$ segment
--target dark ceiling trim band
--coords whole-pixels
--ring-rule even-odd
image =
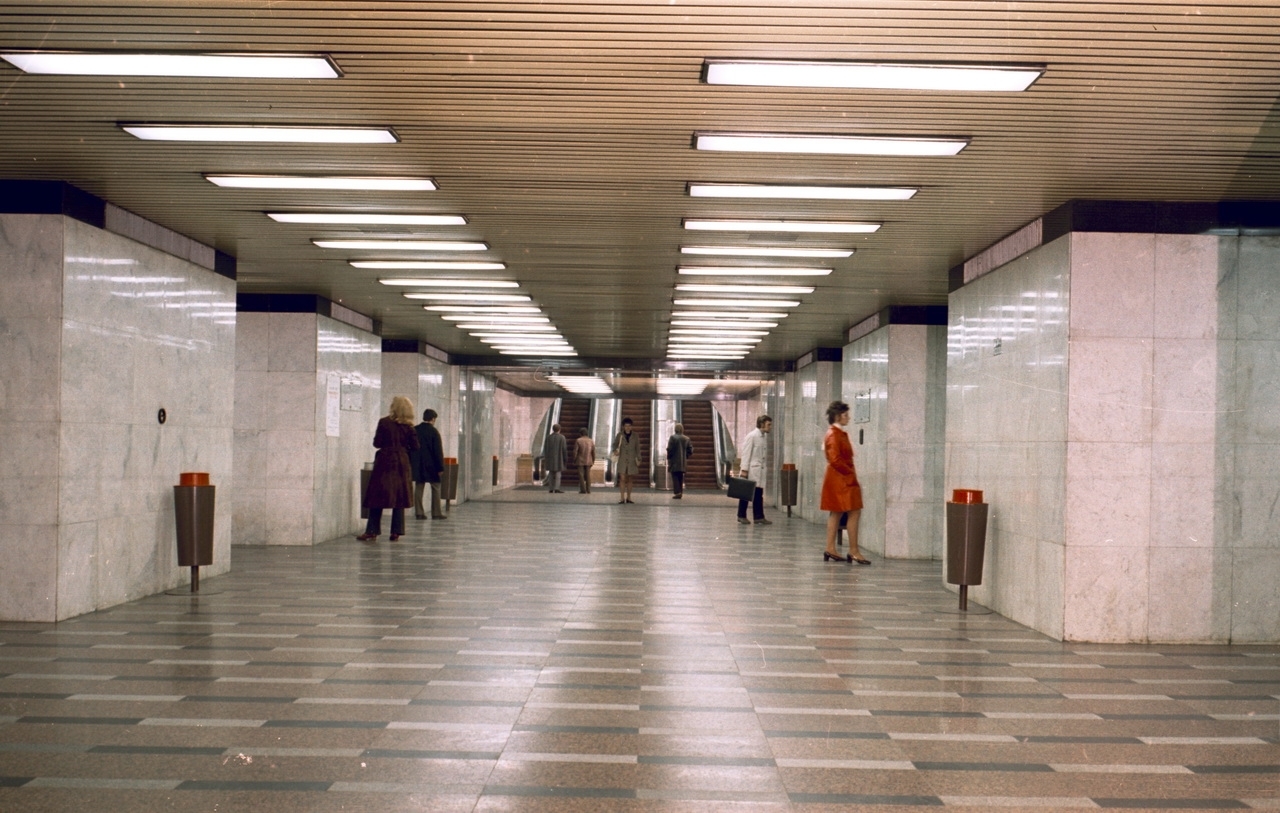
[[[319,295],[309,294],[263,293],[242,293],[237,295],[237,312],[300,313],[311,313],[328,317],[373,334],[380,336],[382,328],[381,323]]]
[[[1003,238],[949,271],[949,291],[954,291],[984,274],[1037,247],[1073,232],[1161,234],[1270,235],[1280,234],[1280,201],[1166,202],[1075,199],[1067,202]],[[979,262],[985,255],[996,258],[986,262]],[[975,261],[982,267],[974,268]]]
[[[410,353],[422,355],[447,364],[450,364],[450,357],[448,353],[425,342],[411,339],[382,339],[382,353]]]
[[[187,261],[232,280],[236,280],[236,259],[231,256],[132,213],[63,181],[31,180],[0,180],[0,214],[52,214],[66,216],[94,227],[115,233],[139,243]]]

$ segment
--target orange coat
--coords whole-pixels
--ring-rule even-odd
[[[824,450],[828,464],[822,486],[820,501],[820,509],[824,511],[843,512],[860,510],[862,506],[861,492],[853,462],[853,449],[847,433],[833,423],[824,439]]]

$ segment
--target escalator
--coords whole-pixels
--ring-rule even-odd
[[[685,489],[719,489],[717,474],[714,433],[713,408],[709,401],[684,400],[680,405],[680,413],[685,435],[689,437],[694,449],[694,454],[686,462]]]
[[[563,398],[561,402],[558,421],[567,444],[566,467],[561,476],[561,487],[566,488],[579,485],[579,476],[576,463],[573,459],[573,453],[581,428],[588,428],[592,402],[588,399],[574,398]]]

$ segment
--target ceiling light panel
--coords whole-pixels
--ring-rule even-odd
[[[848,200],[909,200],[918,192],[917,188],[901,187],[823,186],[809,186],[753,184],[695,183],[690,183],[687,188],[691,197],[710,197],[752,199]]]
[[[789,314],[785,312],[773,312],[738,310],[730,311],[712,311],[673,311],[672,318],[693,318],[718,320],[727,319],[785,319]]]
[[[441,314],[441,319],[446,321],[475,322],[485,322],[495,324],[545,324],[550,322],[548,317],[540,315],[497,315],[487,316],[483,314],[465,313],[467,314]]]
[[[399,137],[389,128],[298,126],[140,124],[119,124],[122,130],[142,140],[245,143],[321,143],[344,144],[385,144],[399,142]]]
[[[758,307],[772,308],[795,307],[800,305],[799,301],[792,300],[770,299],[705,298],[677,298],[673,302],[676,306],[700,308],[705,307],[747,308]]]
[[[798,295],[812,293],[815,289],[810,286],[760,285],[749,285],[681,283],[674,286],[677,291],[697,293],[730,293],[787,294]]]
[[[474,315],[483,314],[493,314],[520,315],[541,314],[541,309],[535,306],[479,306],[457,305],[426,305],[423,310],[445,313],[459,314],[455,318],[478,318]],[[473,316],[465,316],[461,314],[470,314]],[[447,319],[452,317],[442,316]]]
[[[655,381],[658,393],[673,395],[697,395],[703,393],[711,382],[706,380],[694,379],[682,379],[660,378]]]
[[[8,52],[0,55],[4,59],[26,73],[36,74],[132,76],[227,78],[303,79],[332,79],[342,76],[336,65],[329,57],[321,55],[136,53],[112,52],[42,52],[38,53]]]
[[[881,228],[881,223],[862,222],[814,221],[764,220],[737,220],[685,219],[684,228],[688,230],[762,232],[787,233],[874,233]]]
[[[771,266],[714,267],[679,266],[676,271],[681,275],[704,276],[826,276],[832,273],[831,268]]]
[[[518,302],[530,302],[532,298],[526,295],[506,294],[469,293],[405,292],[403,296],[410,299],[429,300],[447,302],[505,302],[509,303]]]
[[[754,329],[715,329],[693,328],[671,328],[669,332],[671,340],[683,339],[689,336],[701,336],[706,335],[713,336],[736,337],[747,339],[766,336],[769,331]]]
[[[885,63],[844,61],[722,60],[707,60],[704,64],[704,81],[710,84],[790,87],[940,91],[961,92],[1023,92],[1044,73],[1044,68],[1039,66]]]
[[[432,251],[484,251],[489,249],[488,243],[481,242],[426,240],[393,240],[313,239],[312,243],[320,248],[352,250]]]
[[[518,288],[519,284],[514,281],[478,279],[412,278],[379,278],[379,283],[389,286],[424,287]]]
[[[779,323],[763,321],[737,321],[706,319],[690,320],[676,319],[671,322],[672,327],[695,327],[737,329],[772,328],[777,327]]]
[[[717,151],[816,154],[871,155],[913,157],[930,157],[955,155],[968,146],[969,138],[937,138],[767,134],[695,134],[695,149]]]
[[[432,260],[416,261],[349,261],[350,266],[358,268],[374,270],[401,270],[480,271],[498,271],[507,269],[505,263],[493,262]]]
[[[544,357],[574,357],[578,355],[576,351],[570,350],[563,351],[551,350],[544,350],[533,348],[519,350],[505,349],[500,351],[501,355],[521,356],[533,358]]]
[[[438,188],[434,181],[428,178],[398,177],[249,175],[223,175],[205,174],[205,179],[218,186],[229,188],[360,191],[433,191]]]
[[[278,222],[285,223],[312,224],[369,225],[437,226],[446,225],[466,225],[466,218],[459,215],[372,213],[346,213],[338,212],[316,213],[290,212],[266,212],[268,217]]]
[[[854,253],[854,249],[834,249],[742,246],[681,246],[681,254],[699,255],[754,257],[834,258],[848,258]]]

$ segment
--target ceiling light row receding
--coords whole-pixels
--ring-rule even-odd
[[[593,375],[570,375],[552,374],[547,378],[566,391],[577,394],[614,394],[613,388],[599,376]]]

